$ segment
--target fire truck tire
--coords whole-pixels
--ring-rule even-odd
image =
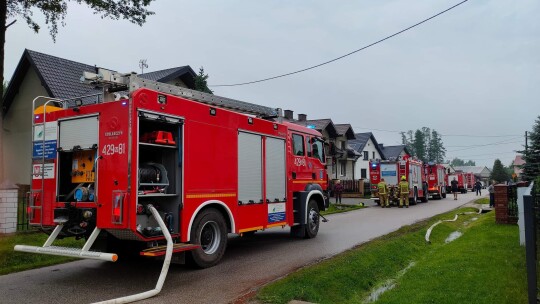
[[[217,210],[212,208],[201,210],[194,221],[191,232],[191,243],[201,245],[201,247],[192,251],[188,255],[188,261],[190,264],[199,268],[207,268],[216,265],[221,259],[225,251],[227,243],[227,229],[225,221],[222,214]]]
[[[446,192],[442,192],[442,198],[446,198]]]
[[[423,192],[424,194],[423,198],[422,196],[421,199],[420,198],[421,202],[427,203],[429,200],[429,193],[426,191]]]
[[[418,200],[417,188],[416,190],[416,187],[413,191],[413,197],[411,202],[409,202],[413,205],[416,205]]]
[[[316,201],[314,200],[310,200],[308,204],[307,213],[307,224],[305,225],[306,235],[305,233],[305,238],[309,239],[310,238],[315,238],[318,233],[319,228],[320,224],[320,218],[318,205]]]

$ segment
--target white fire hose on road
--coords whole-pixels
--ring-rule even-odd
[[[160,227],[167,241],[167,245],[166,252],[162,269],[155,288],[151,290],[144,292],[132,295],[109,300],[93,303],[96,304],[112,304],[129,303],[142,300],[147,299],[156,295],[160,292],[162,288],[168,272],[172,255],[173,247],[173,241],[168,229],[163,221],[160,216],[158,212],[150,203],[147,207],[149,208]]]
[[[430,235],[434,227],[443,222],[453,222],[457,220],[458,219],[458,215],[475,214],[481,214],[483,209],[481,208],[480,207],[478,212],[465,212],[457,214],[454,215],[456,216],[452,219],[450,220],[440,220],[433,224],[427,231],[425,237],[425,239],[427,243],[431,243],[429,239],[430,237]]]

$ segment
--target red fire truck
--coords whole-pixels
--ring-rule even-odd
[[[474,187],[476,180],[474,173],[470,172],[466,172],[468,173],[464,173],[466,178],[467,184],[467,190],[469,190],[473,192],[475,191]]]
[[[407,155],[400,160],[370,160],[370,179],[372,186],[372,193],[377,194],[378,190],[377,185],[383,177],[389,188],[389,200],[395,204],[399,204],[398,185],[402,176],[405,176],[409,184],[409,199],[412,204],[416,204],[419,198],[423,203],[428,201],[427,183],[425,181],[425,176],[423,172],[423,165],[422,161],[414,160]],[[379,203],[378,197],[374,200]]]
[[[425,165],[426,180],[428,185],[428,192],[432,197],[437,199],[446,198],[446,185],[447,187],[446,171],[445,167],[441,164],[429,163]]]
[[[121,74],[101,69],[97,74],[85,73],[84,81],[105,87],[104,102],[88,102],[89,96],[68,100],[45,99],[32,118],[34,151],[32,167],[32,179],[28,210],[31,224],[51,234],[43,247],[16,245],[15,250],[38,253],[114,261],[119,257],[113,250],[140,247],[140,256],[168,256],[171,250],[202,268],[212,266],[220,261],[226,248],[228,232],[242,235],[274,227],[291,226],[291,236],[314,238],[319,230],[320,211],[328,207],[324,141],[320,133],[312,129],[281,120],[280,109],[273,109],[174,86],[142,79],[133,74]],[[87,242],[81,250],[51,246],[57,237],[87,238]],[[40,104],[38,97],[34,102],[34,110]]]
[[[467,182],[466,178],[465,173],[457,171],[459,172],[449,173],[448,176],[447,193],[451,193],[452,192],[451,187],[451,183],[454,179],[455,178],[457,180],[458,184],[458,191],[461,193],[466,193],[467,191]]]

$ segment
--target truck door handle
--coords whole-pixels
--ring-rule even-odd
[[[296,172],[292,172],[292,178],[295,179],[296,179]]]

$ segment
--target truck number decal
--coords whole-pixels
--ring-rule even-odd
[[[295,158],[294,163],[297,166],[306,166],[306,160],[302,158]]]
[[[113,144],[109,144],[105,145],[104,146],[102,150],[102,154],[107,156],[112,155],[118,154],[121,155],[126,153],[125,144],[126,143],[121,143],[117,145]]]

